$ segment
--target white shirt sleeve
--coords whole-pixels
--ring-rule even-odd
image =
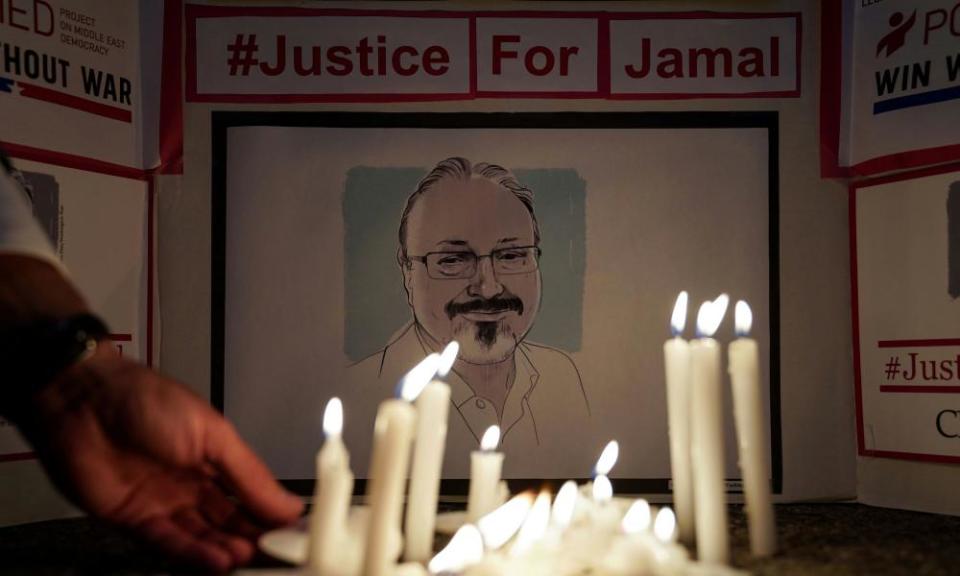
[[[0,253],[15,253],[34,257],[48,261],[64,273],[64,266],[57,257],[49,239],[33,215],[28,198],[19,184],[0,166]]]

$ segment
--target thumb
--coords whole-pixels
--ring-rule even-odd
[[[302,510],[303,505],[299,498],[284,489],[275,479],[267,467],[240,437],[231,424],[217,414],[212,414],[213,420],[207,428],[204,449],[206,460],[214,466],[226,479],[236,493],[241,505],[248,509],[260,521],[272,525],[280,525],[290,523],[297,519]]]

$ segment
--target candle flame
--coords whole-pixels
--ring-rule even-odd
[[[568,527],[572,519],[578,497],[578,491],[576,482],[569,480],[563,484],[556,497],[553,506],[551,515],[553,523],[562,528]]]
[[[551,510],[550,501],[550,493],[543,489],[538,495],[530,511],[518,532],[516,541],[510,551],[510,556],[517,556],[529,550],[535,542],[541,539],[546,532],[549,523]]]
[[[688,293],[685,291],[681,291],[676,300],[671,319],[671,328],[674,336],[679,336],[684,330],[686,322],[688,302]]]
[[[523,523],[533,503],[534,498],[531,493],[525,492],[514,497],[498,508],[489,513],[478,520],[477,526],[487,547],[492,550],[498,549],[511,539]]]
[[[480,561],[484,555],[483,539],[477,527],[471,524],[466,524],[457,531],[445,548],[432,558],[427,566],[431,573],[460,573],[467,567]]]
[[[623,531],[628,534],[633,534],[642,532],[648,529],[651,523],[651,509],[649,503],[644,499],[639,499],[632,504],[623,518],[621,524]]]
[[[453,365],[458,355],[460,346],[457,341],[453,340],[446,346],[440,356],[436,374],[438,377],[443,378],[447,376]]]
[[[673,510],[665,507],[660,509],[657,514],[654,524],[654,534],[659,540],[666,543],[673,541],[675,535],[676,519]]]
[[[735,332],[738,337],[745,337],[751,332],[753,317],[751,309],[747,302],[741,300],[736,303],[735,310]]]
[[[721,323],[725,314],[729,299],[726,294],[721,294],[716,300],[703,302],[699,310],[697,320],[697,333],[703,337],[712,337]]]
[[[323,430],[326,437],[337,436],[341,435],[343,424],[343,409],[341,400],[337,397],[333,397],[328,402],[325,409],[323,419]]]
[[[493,425],[488,427],[481,440],[480,447],[482,451],[488,452],[496,449],[499,443],[500,437],[500,429],[498,425]]]
[[[612,485],[609,479],[606,475],[601,474],[596,476],[594,480],[592,489],[594,501],[601,504],[609,502],[612,499],[613,491]]]
[[[400,388],[400,397],[408,402],[412,402],[415,400],[437,372],[440,359],[440,354],[432,353],[425,358],[405,375],[401,381]]]
[[[595,474],[600,475],[608,475],[611,470],[617,461],[619,453],[619,446],[617,440],[612,440],[606,445],[599,458],[595,467]]]

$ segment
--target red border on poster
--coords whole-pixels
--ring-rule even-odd
[[[842,2],[826,2],[822,4],[821,25],[821,83],[820,106],[820,135],[821,177],[846,177],[867,176],[960,160],[960,144],[911,150],[872,158],[849,166],[841,166],[839,161],[840,131],[842,120],[842,81],[844,66],[842,49],[843,21]]]
[[[859,316],[859,303],[857,253],[856,200],[859,189],[895,182],[960,171],[960,162],[868,179],[850,184],[848,188],[849,201],[850,259],[851,269],[852,321],[856,416],[858,451],[859,456],[910,460],[941,463],[960,463],[960,456],[866,449],[865,441],[862,392],[861,346]],[[893,346],[893,341],[905,346],[924,346],[956,343],[955,339],[943,340],[879,341],[881,347]],[[942,389],[933,390],[916,387],[909,392],[926,394],[935,393],[953,393],[953,391]],[[889,393],[904,393],[904,389],[883,390]]]
[[[483,98],[649,100],[721,99],[738,98],[797,98],[801,92],[802,30],[802,15],[798,12],[721,12],[703,11],[681,12],[589,12],[567,11],[478,11],[321,9],[293,7],[250,7],[197,5],[187,4],[185,8],[186,35],[186,102],[205,103],[366,103],[471,100]],[[270,17],[331,17],[335,16],[467,19],[470,27],[469,91],[452,93],[355,93],[333,94],[273,94],[197,93],[197,20],[203,18],[227,18],[245,16]],[[612,93],[610,78],[610,22],[616,20],[712,20],[767,19],[792,17],[796,22],[796,75],[795,88],[791,90],[732,93],[688,92],[672,93]],[[597,91],[480,91],[477,84],[476,31],[478,18],[595,19],[598,26],[598,52]]]

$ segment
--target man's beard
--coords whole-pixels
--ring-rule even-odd
[[[508,359],[513,354],[518,342],[518,337],[508,323],[502,320],[486,322],[475,322],[460,318],[456,318],[453,324],[453,337],[460,345],[459,357],[470,364],[492,364],[501,362]]]
[[[515,296],[509,295],[484,300],[478,299],[460,303],[450,302],[444,309],[453,323],[453,336],[460,345],[460,357],[467,362],[474,364],[490,364],[504,361],[512,355],[522,335],[516,335],[510,324],[503,319],[491,321],[472,321],[462,317],[461,314],[473,312],[497,313],[514,311],[521,315],[523,314],[523,302]]]

